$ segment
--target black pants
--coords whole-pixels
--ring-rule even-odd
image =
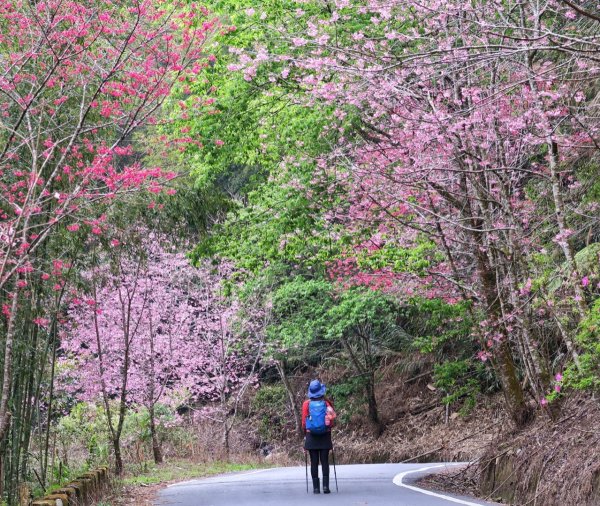
[[[319,460],[322,467],[322,473],[324,481],[328,486],[329,472],[329,449],[321,449],[317,450],[309,450],[310,459],[311,463],[311,476],[314,480],[319,478],[318,472]]]

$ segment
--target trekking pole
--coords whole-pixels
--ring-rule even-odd
[[[308,476],[308,461],[307,452],[308,451],[304,450],[305,458],[305,467],[306,481],[306,485],[307,493],[309,493]]]
[[[336,493],[339,493],[337,478],[336,468],[335,457],[334,451],[332,446],[332,456],[333,460],[334,474],[336,486]]]

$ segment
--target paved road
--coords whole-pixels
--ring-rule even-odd
[[[432,470],[439,470],[452,465],[420,464],[372,464],[368,465],[337,465],[339,493],[335,493],[335,483],[332,466],[330,486],[333,492],[329,495],[313,495],[311,486],[310,494],[306,494],[305,467],[277,468],[229,474],[171,485],[160,493],[155,506],[290,506],[311,505],[346,506],[451,506],[456,503],[465,506],[476,506],[493,504],[464,497],[452,496],[420,489],[414,485],[414,481]]]

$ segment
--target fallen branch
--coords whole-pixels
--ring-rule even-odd
[[[404,381],[404,384],[407,384],[417,380],[424,377],[429,376],[432,374],[432,371],[428,371],[408,379]]]

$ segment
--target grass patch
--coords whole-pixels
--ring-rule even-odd
[[[195,463],[185,460],[168,462],[157,466],[153,463],[148,465],[148,471],[129,476],[123,477],[122,481],[123,485],[133,486],[140,485],[152,485],[166,482],[183,480],[195,478],[200,478],[220,474],[239,471],[244,471],[261,468],[270,467],[265,465],[256,463],[215,462],[205,463]]]

